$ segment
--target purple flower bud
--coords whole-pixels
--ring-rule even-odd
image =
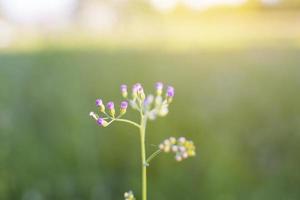
[[[136,83],[133,87],[132,91],[133,89],[133,92],[138,92],[142,87],[140,83]]]
[[[127,90],[127,85],[123,84],[120,86],[120,87],[122,95],[124,98],[127,98],[128,93]]]
[[[120,86],[120,88],[122,93],[127,92],[127,85],[123,84]]]
[[[122,101],[120,105],[120,108],[126,110],[128,106],[128,102],[124,101]]]
[[[101,126],[105,126],[106,125],[106,121],[102,118],[99,118],[97,121],[98,125]]]
[[[175,92],[173,87],[172,86],[168,86],[167,91],[167,96],[169,97],[173,97]]]
[[[101,99],[96,99],[96,106],[98,107],[102,105],[103,105],[103,103]]]
[[[163,83],[161,82],[157,82],[155,86],[157,90],[162,90],[163,88]]]
[[[107,108],[110,110],[114,109],[114,103],[111,101],[107,103]]]

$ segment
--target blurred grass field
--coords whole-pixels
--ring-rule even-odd
[[[134,43],[134,34],[115,41],[113,36],[106,43],[96,39],[95,43],[84,40],[72,43],[70,39],[60,43],[51,41],[34,44],[29,52],[23,46],[10,49],[0,53],[0,199],[40,200],[45,199],[77,200],[96,199],[111,200],[122,199],[123,192],[132,189],[139,199],[139,183],[140,179],[138,135],[135,129],[126,125],[114,123],[110,128],[99,128],[88,116],[89,111],[95,110],[94,101],[98,96],[106,100],[122,101],[118,86],[123,83],[132,84],[139,82],[144,84],[147,92],[153,91],[153,86],[156,81],[162,81],[175,87],[176,91],[175,99],[168,116],[148,124],[148,154],[156,149],[151,144],[157,144],[167,137],[184,135],[194,140],[197,146],[197,157],[178,164],[169,155],[163,155],[153,162],[149,170],[149,199],[162,200],[168,199],[197,200],[255,200],[262,199],[283,200],[296,200],[300,198],[299,148],[300,136],[300,94],[300,60],[298,14],[276,14],[276,18],[272,13],[266,17],[251,18],[252,24],[235,21],[228,20],[228,26],[216,20],[211,23],[207,21],[203,34],[200,27],[201,21],[192,21],[185,32],[181,27],[180,21],[173,25],[171,20],[165,19],[169,23],[159,26],[166,28],[166,36],[162,30],[153,37],[141,34],[142,39]],[[136,118],[135,113],[128,113],[128,117]],[[141,28],[143,34],[148,32]]]

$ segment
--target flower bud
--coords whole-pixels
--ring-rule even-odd
[[[190,155],[191,157],[196,155],[195,151],[194,150],[190,150],[187,152],[189,157]]]
[[[138,92],[138,96],[142,102],[143,101],[145,100],[145,94],[143,88],[141,88],[143,87],[139,88]]]
[[[114,104],[112,101],[107,103],[107,107],[109,110],[110,115],[113,117],[115,116],[115,111]]]
[[[127,98],[128,94],[127,89],[127,85],[124,84],[120,86],[121,92],[123,97],[126,98]]]
[[[164,144],[160,144],[159,147],[160,150],[163,150],[164,148]]]
[[[182,162],[182,158],[180,154],[177,154],[175,157],[176,161],[180,162],[181,160]]]
[[[163,151],[167,153],[170,152],[171,149],[170,145],[165,145]]]
[[[148,109],[150,108],[152,103],[153,103],[154,98],[153,95],[148,95],[145,100],[144,102],[144,106],[147,110]]]
[[[138,90],[141,88],[141,84],[139,83],[137,83],[133,86],[132,91],[132,97],[134,101],[136,99],[138,94]]]
[[[195,151],[195,147],[193,141],[187,139],[183,137],[181,137],[176,140],[177,139],[173,137],[169,137],[171,138],[165,140],[159,145],[159,149],[164,152],[166,153],[171,152],[175,153],[175,158],[177,161],[181,161],[184,159],[195,156],[196,155]]]
[[[102,118],[99,118],[97,121],[98,125],[104,127],[106,127],[108,124],[109,123]]]
[[[172,147],[172,151],[175,152],[179,151],[178,150],[178,146],[174,145]]]
[[[184,152],[182,155],[182,157],[185,159],[189,157],[187,156],[189,156],[187,152]]]
[[[186,140],[186,138],[184,137],[180,137],[178,140],[179,143],[184,143]]]
[[[96,99],[96,106],[98,107],[102,105],[103,103],[101,99]]]
[[[187,149],[183,146],[180,146],[179,149],[180,152],[185,152],[186,150]]]
[[[169,103],[171,103],[173,99],[175,92],[174,88],[172,86],[168,86],[166,94],[168,104]]]
[[[163,87],[163,83],[159,82],[157,82],[155,86],[156,88],[156,93],[159,97],[162,93]]]
[[[124,101],[122,101],[120,105],[120,113],[121,115],[125,114],[128,106],[128,102]]]
[[[105,107],[101,99],[96,99],[96,106],[100,108],[100,112],[105,112]]]
[[[175,144],[176,142],[176,138],[174,137],[170,137],[169,139],[172,144]]]
[[[93,112],[90,112],[89,115],[97,121],[98,120],[98,116]]]

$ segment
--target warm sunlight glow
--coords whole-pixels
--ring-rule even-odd
[[[246,2],[248,0],[150,0],[152,5],[158,10],[163,11],[169,11],[173,9],[179,4],[181,4],[193,9],[203,10],[214,6],[224,6],[222,5],[229,6],[238,6]]]
[[[76,0],[25,0],[27,1],[21,0],[0,0],[0,6],[6,16],[13,20],[17,22],[26,23],[38,23],[43,22],[47,20],[57,19],[58,21],[62,20],[71,15],[72,10],[75,6]]]

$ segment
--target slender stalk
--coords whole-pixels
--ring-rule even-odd
[[[140,128],[142,127],[138,124],[130,120],[124,119],[122,119],[114,118],[113,121],[117,121],[129,123],[139,128]]]
[[[145,135],[146,123],[147,119],[143,116],[141,118],[140,132],[141,146],[141,152],[142,170],[142,200],[147,200],[147,174],[146,157],[145,140]]]
[[[159,149],[157,150],[148,157],[146,161],[147,166],[149,166],[150,161],[153,159],[163,151],[160,149]]]

